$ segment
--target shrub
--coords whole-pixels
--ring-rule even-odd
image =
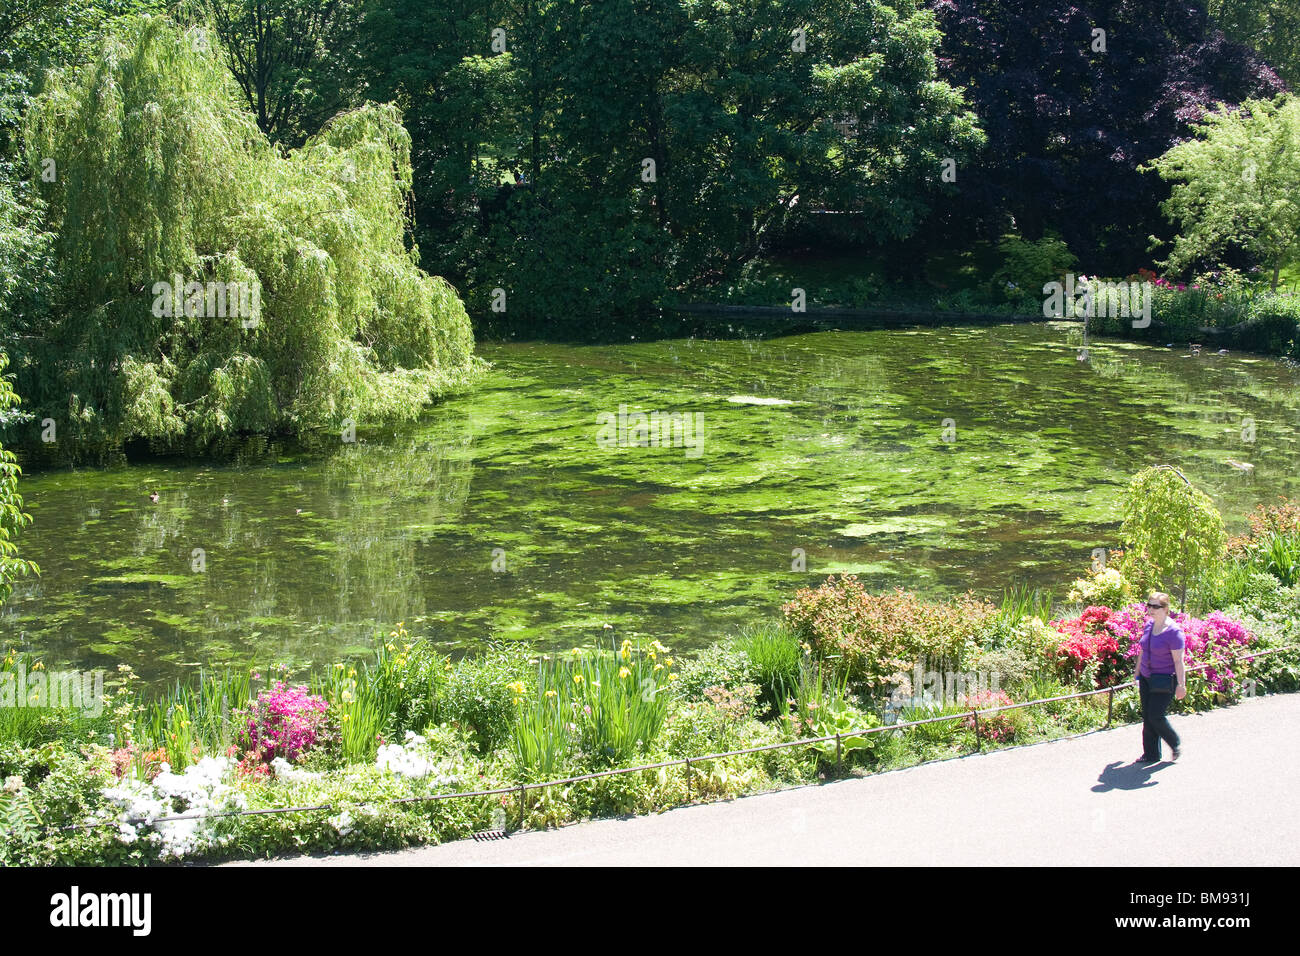
[[[736,690],[753,681],[753,665],[748,655],[733,641],[724,641],[709,647],[694,657],[683,662],[679,670],[679,678],[675,685],[678,693],[684,698],[690,700],[702,700],[706,688],[718,686]]]
[[[998,248],[1004,259],[1003,264],[993,277],[995,291],[1011,301],[1036,301],[1040,299],[1044,284],[1053,281],[1061,281],[1064,274],[1073,268],[1077,260],[1060,238],[1049,235],[1032,242],[1010,234],[1000,241]]]
[[[1013,720],[1013,715],[1020,715],[1022,711],[1000,711],[980,716],[978,724],[978,737],[995,742],[1005,742],[1014,739],[1017,728],[1017,721]],[[988,708],[1011,705],[1013,701],[1004,690],[987,690],[961,697],[961,705],[968,710],[982,710]],[[967,716],[962,723],[963,729],[972,730],[976,725],[974,716]]]
[[[1074,581],[1066,598],[1071,602],[1087,606],[1121,607],[1132,602],[1135,597],[1131,583],[1125,578],[1119,569],[1112,567],[1102,567]]]
[[[278,679],[269,690],[262,691],[241,716],[247,722],[239,744],[266,764],[278,756],[292,762],[315,743],[317,733],[324,721],[328,704],[323,698],[309,694],[307,686],[290,687]]]
[[[450,721],[460,725],[475,738],[479,753],[486,753],[504,745],[510,738],[516,715],[515,694],[510,685],[520,680],[532,681],[532,674],[523,670],[519,656],[501,647],[474,658],[464,658],[456,664],[438,702],[438,721]]]
[[[1018,687],[1031,679],[1035,674],[1037,669],[1036,662],[1031,661],[1020,648],[1010,646],[979,651],[974,661],[974,668],[977,673],[985,675],[996,675],[997,686],[1007,688]]]
[[[832,575],[821,587],[802,589],[782,608],[787,624],[822,656],[841,659],[851,679],[873,694],[885,693],[920,657],[956,664],[974,648],[971,636],[983,629],[997,612],[991,605],[968,594],[944,603],[929,603],[899,588],[893,594],[869,595],[854,575],[844,575],[838,580]]]
[[[1063,635],[1058,645],[1057,656],[1062,676],[1068,679],[1081,680],[1091,675],[1095,687],[1100,688],[1124,683],[1131,678],[1132,668],[1126,662],[1125,658],[1130,643],[1140,637],[1142,618],[1138,618],[1138,630],[1135,636],[1132,631],[1132,618],[1126,614],[1122,616],[1106,607],[1094,606],[1087,608],[1077,617],[1050,622]]]
[[[1221,516],[1207,495],[1192,487],[1174,468],[1157,467],[1142,470],[1130,482],[1123,499],[1124,518],[1120,533],[1126,545],[1121,567],[1124,576],[1138,588],[1176,592],[1175,583],[1187,586],[1189,603],[1204,604],[1213,596],[1225,553],[1226,537]]]

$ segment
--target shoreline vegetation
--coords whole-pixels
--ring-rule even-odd
[[[210,674],[161,698],[147,698],[127,666],[110,679],[99,711],[0,706],[0,861],[10,865],[77,864],[135,865],[404,846],[464,838],[481,831],[548,827],[604,815],[653,812],[691,801],[720,799],[907,766],[981,749],[1020,745],[1097,729],[1107,721],[1107,694],[972,717],[971,711],[1121,685],[1131,679],[1143,621],[1140,597],[1156,578],[1177,580],[1164,565],[1167,519],[1183,483],[1168,470],[1151,469],[1134,477],[1123,535],[1132,549],[1075,579],[1063,603],[1040,591],[1011,590],[996,605],[966,593],[936,603],[903,590],[871,595],[851,574],[797,591],[773,620],[753,625],[685,661],[660,641],[619,640],[611,628],[603,645],[550,654],[503,646],[453,663],[399,623],[369,658],[298,678],[283,667]],[[1188,696],[1170,707],[1175,715],[1226,705],[1247,696],[1300,690],[1300,651],[1293,648],[1244,662],[1235,657],[1294,645],[1300,633],[1300,507],[1286,501],[1252,515],[1250,532],[1228,541],[1216,533],[1213,513],[1193,522],[1187,536],[1210,557],[1197,559],[1185,608],[1176,615],[1188,639]],[[696,762],[696,757],[935,717],[952,718],[906,729],[789,747]],[[0,659],[0,698],[41,684],[42,663],[11,651]],[[663,767],[518,792],[528,784],[690,757],[690,772]],[[1113,723],[1141,720],[1136,693],[1115,694]],[[431,801],[433,795],[493,790],[500,794]],[[219,816],[240,811],[283,811],[296,806],[326,809]]]

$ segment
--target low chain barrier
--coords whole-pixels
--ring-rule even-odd
[[[502,788],[407,797],[381,801],[380,805],[419,803],[465,798],[518,794],[520,803],[520,830],[525,820],[527,792],[607,777],[671,767],[685,766],[688,804],[692,799],[692,765],[735,756],[826,743],[832,740],[836,741],[836,767],[842,767],[842,744],[844,739],[902,730],[933,723],[973,718],[977,751],[982,751],[979,733],[979,716],[1056,702],[1087,698],[1102,694],[1108,694],[1107,719],[1104,729],[1112,726],[1114,693],[1138,686],[1136,681],[1129,681],[1122,684],[1071,694],[929,718],[831,734],[694,757],[674,759],[655,763],[588,773],[540,783],[522,783]],[[44,828],[44,832],[58,832],[124,825],[153,824],[230,817],[336,810],[332,803],[313,806],[271,808],[152,818],[135,818]],[[1184,669],[1187,674],[1237,660],[1249,661],[1271,654],[1300,649],[1300,645],[1294,644],[1236,656]]]

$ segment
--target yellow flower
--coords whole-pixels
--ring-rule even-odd
[[[671,667],[673,664],[673,660],[670,658],[665,658],[665,662],[667,666]]]
[[[342,670],[345,666],[341,663],[335,663],[333,667],[337,670]]]
[[[630,676],[631,672],[627,667],[621,667],[619,672],[619,676],[621,679],[625,679]]]
[[[630,649],[624,645],[620,652],[620,657],[625,661],[630,659]]]
[[[44,665],[42,661],[38,661],[33,664],[31,670],[35,671],[44,669]]]
[[[557,696],[557,692],[554,690],[547,690],[545,697],[552,698]]]
[[[348,722],[351,718],[351,714],[344,714],[341,719],[342,722]]]
[[[582,674],[576,674],[572,677],[575,684],[581,684],[584,679]]]
[[[353,693],[349,690],[344,690],[340,698],[346,703],[352,703],[354,699]]]
[[[524,683],[521,681],[516,681],[507,685],[507,688],[517,695],[523,695],[526,689]]]
[[[664,665],[656,663],[654,667],[652,672],[664,669]]]
[[[677,674],[675,673],[670,673],[668,677],[668,681],[673,681],[677,679]]]

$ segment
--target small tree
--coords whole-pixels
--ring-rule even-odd
[[[1197,130],[1197,138],[1182,142],[1142,168],[1156,170],[1165,179],[1178,181],[1163,209],[1180,226],[1170,256],[1160,264],[1170,271],[1180,271],[1234,247],[1250,252],[1272,270],[1272,288],[1276,289],[1280,268],[1300,255],[1300,100],[1284,94],[1272,100],[1246,100],[1239,111],[1230,111],[1221,104],[1217,112],[1207,112]]]
[[[1193,487],[1180,472],[1167,466],[1158,466],[1140,471],[1131,481],[1123,500],[1123,522],[1120,533],[1126,547],[1121,567],[1124,576],[1139,588],[1169,592],[1180,591],[1183,610],[1187,610],[1187,591],[1199,597],[1212,592],[1226,549],[1226,534],[1221,516],[1209,497]]]
[[[31,517],[22,511],[22,500],[17,491],[17,480],[22,472],[12,453],[0,446],[0,606],[11,595],[13,579],[31,573],[40,573],[35,563],[17,558],[16,546],[13,541],[19,529],[31,522]],[[17,415],[15,411],[20,402],[4,372],[8,364],[8,356],[0,351],[0,428]]]

